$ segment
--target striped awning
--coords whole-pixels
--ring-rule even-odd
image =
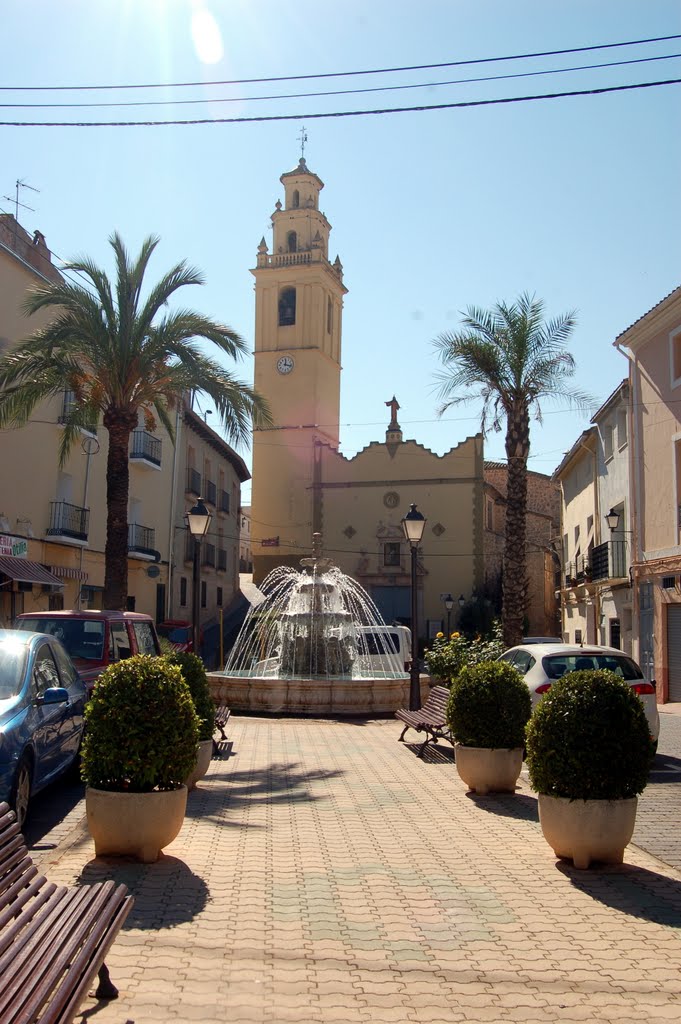
[[[83,570],[75,568],[56,565],[50,565],[49,570],[55,575],[64,579],[74,579],[86,582],[88,578],[88,573]]]
[[[15,581],[20,582],[53,586],[62,588],[64,584],[61,580],[41,564],[22,558],[11,556],[0,556],[0,572]]]

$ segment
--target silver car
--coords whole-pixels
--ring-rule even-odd
[[[532,643],[517,646],[504,652],[498,660],[508,662],[520,672],[529,688],[533,706],[537,704],[543,694],[549,690],[553,682],[569,672],[587,669],[606,669],[613,672],[627,682],[642,701],[653,740],[657,742],[659,734],[659,716],[656,699],[655,683],[645,680],[641,669],[633,659],[618,649],[597,645],[584,646],[556,643]]]

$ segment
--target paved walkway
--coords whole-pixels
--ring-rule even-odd
[[[87,1005],[85,1019],[102,1024],[144,1024],[148,1021],[257,1022],[407,1022],[503,1021],[620,1024],[681,1019],[681,874],[633,846],[627,852],[625,865],[579,872],[553,858],[536,821],[536,802],[525,781],[516,795],[471,798],[447,756],[420,762],[410,747],[397,742],[400,726],[391,720],[366,723],[232,718],[233,757],[212,763],[210,774],[190,799],[187,819],[178,839],[155,866],[93,859],[93,846],[79,824],[40,860],[49,878],[66,883],[114,877],[127,883],[137,896],[134,910],[108,958],[113,978],[122,990],[117,1003]]]

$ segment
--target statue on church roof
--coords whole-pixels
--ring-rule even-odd
[[[391,419],[387,430],[400,430],[399,424],[397,421],[397,411],[401,407],[393,394],[393,398],[389,401],[385,401],[385,405],[391,408]]]

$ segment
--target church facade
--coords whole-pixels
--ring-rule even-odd
[[[339,452],[342,316],[345,288],[341,261],[329,259],[330,224],[318,206],[323,183],[302,158],[297,167],[281,176],[285,196],[272,213],[273,251],[261,240],[255,270],[255,386],[269,401],[275,425],[254,432],[251,528],[254,581],[260,584],[270,570],[280,565],[296,566],[311,549],[313,532],[322,532],[324,553],[366,588],[386,620],[410,623],[411,553],[400,523],[413,502],[428,519],[417,561],[419,632],[426,637],[434,635],[445,622],[444,596],[473,596],[484,579],[483,548],[484,469],[482,436],[468,437],[441,457],[413,440],[404,440],[398,420],[399,402],[393,397],[384,403],[390,410],[384,439],[371,443],[351,459]]]

